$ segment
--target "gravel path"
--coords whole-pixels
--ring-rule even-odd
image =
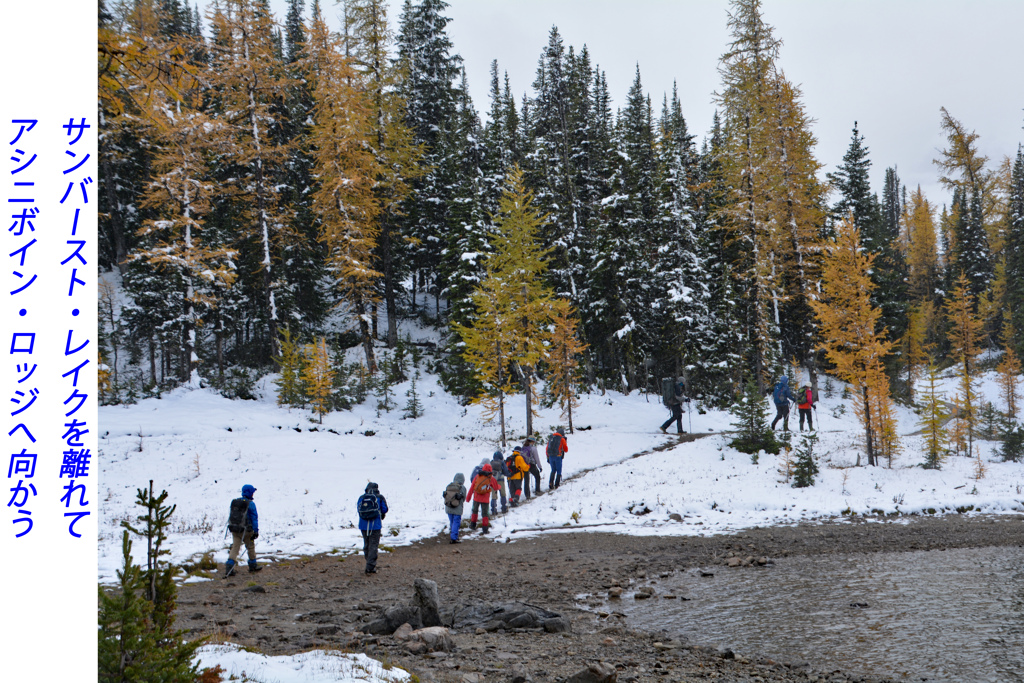
[[[632,537],[608,533],[551,533],[506,544],[480,540],[471,535],[459,546],[448,545],[447,539],[432,539],[381,555],[378,575],[364,575],[361,555],[344,558],[321,556],[274,563],[252,577],[243,569],[236,578],[183,585],[179,595],[178,626],[194,636],[207,635],[257,648],[268,654],[286,654],[319,647],[345,648],[364,652],[412,671],[423,681],[474,683],[478,681],[558,681],[600,660],[616,667],[619,681],[874,681],[831,670],[827,661],[775,662],[752,653],[718,651],[674,639],[671,633],[650,634],[630,630],[605,600],[593,600],[593,610],[576,600],[578,594],[606,595],[615,586],[629,587],[668,572],[699,567],[719,571],[757,571],[745,564],[752,559],[844,553],[895,552],[995,546],[1024,546],[1024,521],[1019,517],[951,516],[936,518],[859,518],[787,527],[757,528],[733,535],[701,537]],[[521,629],[484,633],[469,629],[456,630],[456,651],[415,656],[391,636],[368,636],[358,631],[388,606],[412,602],[414,577],[437,582],[442,611],[518,600],[564,615],[571,623],[570,634]]]

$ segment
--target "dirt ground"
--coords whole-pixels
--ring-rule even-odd
[[[749,653],[716,650],[680,640],[668,633],[646,633],[630,630],[614,609],[615,600],[593,600],[592,610],[575,598],[582,593],[605,597],[615,584],[628,590],[664,573],[693,567],[719,571],[758,571],[751,566],[726,567],[729,557],[773,559],[792,555],[924,551],[971,547],[1024,545],[1024,521],[1019,517],[985,517],[955,515],[939,518],[903,518],[899,520],[838,520],[788,527],[756,528],[736,535],[680,538],[634,537],[605,533],[552,533],[507,544],[478,539],[478,531],[464,536],[465,542],[451,546],[444,537],[381,553],[377,575],[365,575],[362,556],[320,556],[272,563],[253,576],[242,570],[236,577],[183,585],[179,595],[178,626],[192,635],[228,640],[275,655],[317,648],[336,648],[361,651],[415,673],[421,681],[473,683],[477,681],[559,681],[601,660],[617,667],[618,681],[819,681],[878,680],[831,670],[827,661],[777,662]],[[570,633],[547,633],[541,629],[455,630],[456,651],[416,656],[391,636],[368,636],[359,630],[392,604],[411,604],[417,576],[437,582],[442,616],[448,608],[518,601],[559,613],[571,622]]]

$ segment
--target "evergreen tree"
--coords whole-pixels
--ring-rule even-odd
[[[1005,315],[1009,317],[1015,331],[1014,338],[1005,341],[1007,347],[1012,347],[1019,356],[1024,354],[1024,308],[1024,146],[1019,146],[1012,168],[1009,190],[1004,242],[1006,291]]]
[[[417,419],[423,415],[423,406],[418,394],[416,384],[420,374],[417,370],[410,382],[410,387],[406,394],[408,400],[404,409],[404,418]]]
[[[868,148],[864,146],[864,137],[859,131],[855,120],[850,144],[843,158],[843,162],[834,173],[827,174],[827,178],[840,195],[832,208],[834,220],[838,221],[851,215],[854,223],[861,232],[865,248],[877,253],[885,245],[880,234],[881,223],[880,208],[875,195],[871,193],[869,175],[871,162],[868,158]],[[891,169],[887,169],[887,182]]]
[[[1002,335],[1004,346],[1003,355],[997,368],[999,376],[998,381],[1001,395],[1006,406],[1005,416],[1008,423],[1016,423],[1018,415],[1018,404],[1020,397],[1020,388],[1022,366],[1018,356],[1010,344],[1015,335],[1015,331],[1011,323],[1005,322],[1003,328]]]
[[[768,425],[768,417],[764,394],[759,390],[753,377],[749,376],[742,393],[729,410],[737,420],[731,425],[737,429],[737,436],[728,444],[733,448],[756,457],[760,450],[777,455],[781,447]]]
[[[277,400],[277,406],[294,406],[305,405],[304,397],[306,392],[302,379],[303,374],[303,357],[298,342],[292,339],[290,330],[286,328],[281,332],[281,338],[279,342],[280,354],[275,360],[279,370],[279,376],[274,382],[278,389]]]
[[[797,451],[797,456],[793,473],[793,488],[803,488],[814,486],[814,477],[820,473],[814,457],[814,448],[818,438],[816,433],[812,432],[808,434],[801,434],[801,443]]]
[[[443,14],[449,5],[443,0],[422,0],[416,5],[408,0],[403,5],[397,40],[399,67],[404,75],[399,91],[406,104],[406,124],[412,132],[414,142],[423,148],[422,165],[429,170],[412,183],[412,192],[405,204],[407,236],[410,241],[412,267],[418,272],[413,284],[418,280],[424,290],[431,286],[438,308],[440,304],[440,293],[446,284],[441,280],[439,267],[448,221],[447,213],[451,199],[450,188],[445,185],[440,172],[450,151],[445,145],[451,125],[458,120],[458,96],[456,82],[460,73],[461,57],[452,53],[452,44],[446,29],[450,19]]]

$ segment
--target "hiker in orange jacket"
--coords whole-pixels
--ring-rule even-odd
[[[489,515],[491,496],[492,492],[498,489],[499,484],[493,475],[493,469],[489,462],[482,466],[479,474],[475,477],[467,494],[466,500],[473,500],[470,529],[475,529],[477,525],[478,512],[482,511],[482,533],[489,534]]]

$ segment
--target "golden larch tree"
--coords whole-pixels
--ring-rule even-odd
[[[317,414],[322,425],[323,415],[330,411],[331,396],[335,374],[327,347],[325,338],[321,337],[312,344],[307,344],[304,348],[304,360],[302,374],[302,378],[310,403]]]
[[[375,179],[380,172],[380,165],[369,143],[372,114],[371,102],[340,41],[332,35],[322,17],[317,14],[312,22],[307,48],[309,54],[308,71],[314,99],[314,119],[309,141],[314,161],[314,173],[317,183],[313,196],[313,209],[319,220],[319,239],[326,244],[330,267],[343,304],[347,305],[358,328],[370,373],[377,372],[368,308],[377,301],[377,284],[382,274],[375,268],[374,256],[379,230],[380,203],[374,193]]]
[[[938,389],[938,370],[932,362],[928,365],[927,378],[922,397],[921,427],[925,442],[925,458],[924,469],[939,469],[948,449],[949,438],[945,425],[949,415],[944,405],[944,396]]]
[[[547,331],[552,315],[552,292],[543,282],[549,250],[541,246],[539,230],[546,218],[533,206],[533,194],[524,187],[522,170],[515,166],[509,173],[499,204],[498,214],[494,217],[495,231],[488,237],[491,251],[485,263],[485,276],[471,297],[476,311],[472,328],[457,324],[453,326],[465,344],[464,358],[476,368],[478,379],[484,387],[484,393],[476,399],[487,407],[490,419],[496,413],[502,418],[502,440],[505,440],[504,409],[505,396],[514,392],[513,377],[519,380],[526,398],[526,432],[532,434],[533,400],[535,379],[534,371],[546,353]]]
[[[1016,422],[1018,413],[1018,402],[1020,398],[1020,377],[1022,370],[1021,363],[1014,350],[1012,345],[1017,333],[1009,319],[1003,325],[1002,336],[1004,347],[1003,355],[997,368],[1000,392],[1006,407],[1006,416],[1009,421]]]
[[[573,410],[579,406],[577,395],[580,379],[579,357],[589,346],[579,340],[577,332],[578,320],[569,300],[558,298],[552,302],[552,327],[547,359],[549,373],[547,391],[558,403],[561,409],[562,419],[567,420],[569,431],[573,434]]]
[[[899,449],[892,413],[888,379],[882,362],[895,343],[887,340],[885,328],[879,329],[880,310],[871,306],[870,295],[875,286],[868,274],[875,257],[862,249],[858,230],[849,219],[844,219],[836,227],[834,239],[825,243],[825,257],[822,268],[822,286],[820,298],[810,302],[819,322],[821,345],[839,377],[851,385],[855,411],[864,428],[868,465],[876,465],[878,456],[892,457]]]
[[[975,301],[970,291],[969,283],[965,275],[961,273],[951,294],[945,304],[946,318],[949,326],[947,337],[950,344],[950,352],[955,361],[959,385],[956,403],[958,409],[957,420],[963,423],[963,433],[966,440],[966,452],[969,457],[973,454],[973,444],[978,418],[977,369],[976,360],[981,351],[979,346],[982,324],[975,311]]]

